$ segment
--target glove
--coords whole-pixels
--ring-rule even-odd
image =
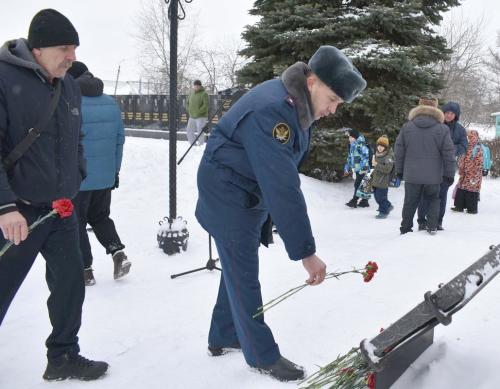
[[[454,177],[451,177],[443,176],[443,182],[447,184],[449,186],[451,186],[452,185],[454,181]]]
[[[119,172],[116,172],[115,175],[115,180],[114,184],[111,189],[113,190],[119,187]]]

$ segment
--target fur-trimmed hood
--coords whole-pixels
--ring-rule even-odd
[[[419,105],[411,110],[409,113],[408,119],[411,121],[415,119],[417,116],[426,115],[424,116],[429,116],[435,119],[440,123],[444,123],[444,113],[440,110],[437,108],[431,106],[423,105]]]

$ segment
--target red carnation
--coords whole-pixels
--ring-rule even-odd
[[[52,206],[53,210],[62,218],[65,218],[71,216],[73,211],[73,205],[71,200],[70,199],[66,199],[62,198],[64,199],[60,199],[53,201]]]
[[[374,373],[370,373],[367,380],[367,387],[370,389],[375,389],[375,375]]]
[[[374,276],[378,269],[378,264],[377,266],[376,262],[369,261],[365,267],[365,271],[363,273],[363,278],[365,282],[368,282],[372,280]]]

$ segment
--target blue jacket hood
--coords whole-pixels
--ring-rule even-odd
[[[456,117],[455,120],[458,121],[460,117],[461,110],[460,109],[460,105],[456,102],[451,101],[447,103],[440,109],[445,113],[449,111],[454,113]]]

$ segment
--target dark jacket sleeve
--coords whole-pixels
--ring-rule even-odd
[[[442,125],[443,129],[443,133],[441,145],[441,153],[443,161],[443,177],[454,177],[455,173],[456,162],[455,153],[455,148],[448,128],[446,125]]]
[[[280,122],[286,123],[286,119],[282,118],[278,112],[268,113],[254,113],[244,118],[247,122],[245,130],[240,133],[242,143],[246,151],[247,156],[272,219],[284,243],[289,257],[293,260],[299,260],[314,254],[316,250],[304,197],[300,187],[300,179],[296,164],[293,157],[293,129],[291,139],[284,145],[272,137],[273,126]],[[271,124],[270,116],[274,120]]]
[[[457,122],[455,126],[455,139],[453,140],[455,148],[455,156],[459,156],[466,153],[468,146],[468,142],[465,128],[459,123]]]
[[[402,175],[404,171],[405,148],[404,141],[404,126],[402,127],[397,137],[395,144],[394,152],[395,154],[395,166],[396,174],[398,175]]]
[[[3,164],[3,160],[6,156],[3,147],[5,141],[8,125],[8,121],[5,97],[2,89],[0,86],[0,214],[8,213],[8,212],[16,210],[15,202],[17,197],[12,190],[9,184],[8,177]]]

